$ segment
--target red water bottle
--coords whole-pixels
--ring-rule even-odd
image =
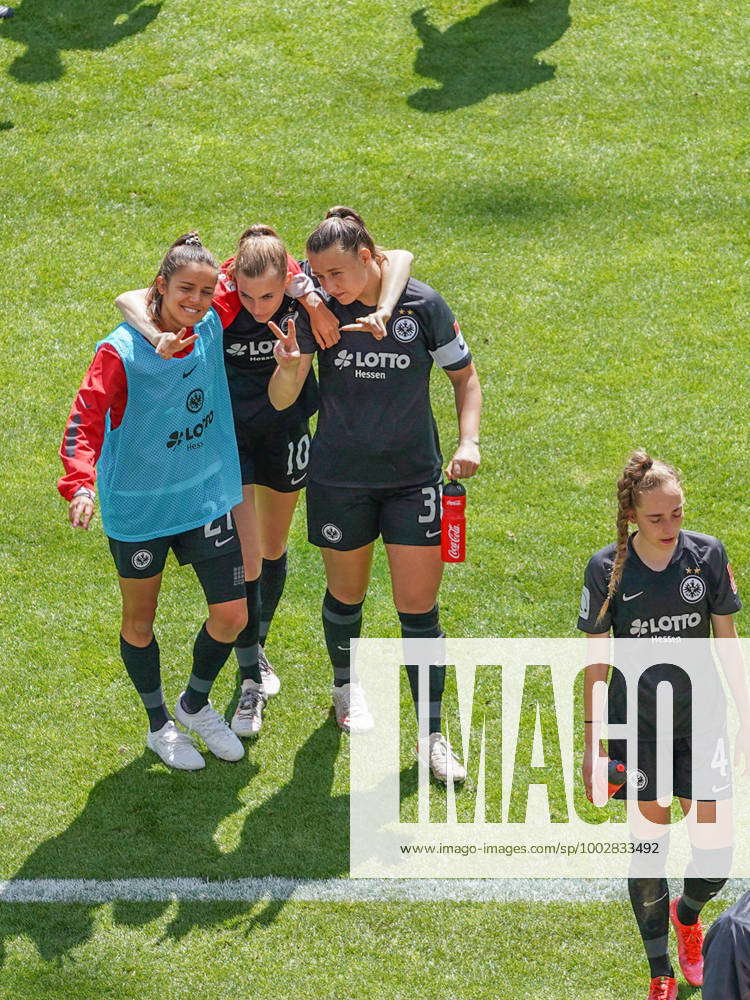
[[[594,762],[592,773],[592,787],[599,782],[603,782],[606,774],[607,788],[607,797],[611,798],[625,783],[627,779],[627,771],[624,763],[618,760],[614,760],[609,758],[597,757]],[[593,795],[588,795],[589,801],[593,801]]]
[[[448,563],[456,563],[465,561],[466,547],[466,521],[465,517],[466,491],[464,487],[455,480],[451,480],[443,489],[442,494],[441,551],[442,561]]]
[[[625,764],[619,760],[608,759],[608,797],[611,798],[625,783],[627,779],[627,774]]]

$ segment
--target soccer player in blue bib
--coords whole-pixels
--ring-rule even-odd
[[[350,678],[350,641],[361,634],[363,604],[369,582],[374,542],[381,535],[388,555],[393,594],[404,638],[428,638],[442,636],[436,601],[443,567],[440,555],[442,458],[429,396],[430,374],[434,363],[443,369],[453,385],[459,428],[459,444],[447,468],[451,478],[472,476],[479,465],[480,386],[471,355],[452,312],[440,295],[426,284],[410,278],[387,324],[387,337],[375,343],[368,332],[350,329],[334,347],[319,348],[303,315],[285,331],[273,325],[278,341],[275,351],[279,366],[268,385],[271,401],[278,410],[291,406],[301,391],[317,352],[321,410],[310,454],[307,494],[308,540],[321,549],[327,580],[322,612],[325,638],[334,673],[332,694],[337,722],[346,731],[366,730],[373,724],[360,687]],[[343,331],[376,308],[382,280],[382,253],[353,209],[335,208],[307,240],[307,261]],[[463,780],[466,772],[441,732],[441,705],[445,667],[430,667],[429,745],[420,749],[438,780]],[[409,667],[409,680],[416,701],[417,669]]]
[[[166,361],[136,329],[123,323],[100,343],[72,407],[60,452],[66,472],[57,485],[69,505],[69,520],[74,527],[88,528],[95,507],[94,485],[98,478],[102,522],[119,575],[122,598],[121,657],[149,718],[148,746],[169,766],[192,771],[206,764],[189,735],[179,728],[167,710],[161,685],[160,654],[153,627],[164,564],[170,547],[181,564],[191,563],[205,593],[209,614],[194,643],[192,673],[174,711],[178,722],[201,737],[210,751],[223,760],[236,761],[245,753],[241,742],[209,702],[209,691],[247,620],[241,547],[231,519],[231,508],[241,501],[241,478],[222,348],[222,326],[211,304],[218,273],[217,263],[194,232],[177,240],[165,255],[151,289],[152,320],[163,330],[189,328],[190,334],[180,355]]]
[[[725,550],[718,538],[681,529],[685,503],[678,471],[638,450],[632,454],[618,482],[617,541],[595,553],[586,569],[577,628],[594,637],[639,637],[661,643],[678,642],[683,638],[737,640],[733,615],[742,607]],[[625,798],[632,779],[640,814],[651,823],[666,827],[660,842],[660,859],[666,855],[670,807],[658,804],[656,786],[656,691],[661,680],[672,681],[674,694],[673,753],[673,794],[678,796],[683,813],[708,823],[730,803],[731,783],[727,768],[727,743],[723,719],[709,726],[710,735],[692,733],[691,684],[667,663],[645,670],[638,685],[638,760],[626,760],[626,741],[610,740],[607,748],[593,746],[592,692],[595,681],[606,681],[611,667],[604,663],[585,668],[585,751],[583,777],[589,797],[596,754],[627,762],[629,780],[614,796]],[[677,935],[680,966],[689,984],[699,986],[703,980],[701,910],[724,886],[731,861],[731,846],[717,843],[701,844],[689,819],[693,854],[681,896],[670,903],[667,878],[647,877],[638,870],[645,856],[634,851],[628,883],[630,898],[649,964],[651,977],[649,1000],[672,1000],[677,997],[677,984],[667,948],[670,918]],[[626,690],[622,671],[615,670],[609,682],[609,722],[626,722]],[[742,719],[748,719],[747,691],[743,680],[726,673]],[[747,750],[748,734],[743,725],[737,744]],[[630,534],[629,523],[638,529]]]

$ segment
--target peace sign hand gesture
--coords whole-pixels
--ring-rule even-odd
[[[289,319],[286,334],[274,321],[269,321],[268,325],[277,339],[274,348],[274,356],[280,368],[292,370],[300,365],[301,355],[296,336],[296,328],[294,320]]]
[[[194,333],[188,334],[187,328],[183,328],[176,332],[164,332],[155,347],[157,354],[163,358],[167,359],[172,357],[184,350],[198,339],[198,335]]]

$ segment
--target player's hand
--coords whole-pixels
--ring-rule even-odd
[[[745,724],[740,726],[735,740],[734,753],[734,766],[737,770],[744,762],[744,766],[741,772],[745,776],[750,774],[750,725]]]
[[[340,336],[338,319],[325,304],[319,296],[315,296],[318,304],[309,303],[311,307],[308,314],[313,335],[318,345],[324,349],[331,347],[340,341]]]
[[[606,796],[606,763],[607,755],[604,746],[600,743],[597,754],[591,745],[585,749],[582,762],[582,778],[586,796],[589,801],[593,802],[593,790],[594,771],[595,765],[599,768],[604,768],[603,772],[605,784],[605,798]],[[603,763],[596,763],[599,759]]]
[[[197,340],[198,334],[187,334],[187,328],[183,328],[176,332],[167,332],[163,333],[155,348],[158,355],[166,359],[171,358],[175,355],[183,351]]]
[[[460,443],[446,469],[446,476],[451,479],[469,478],[475,474],[480,464],[481,459],[479,447],[473,440]]]
[[[344,331],[361,331],[370,332],[375,340],[381,340],[387,336],[387,324],[390,319],[390,313],[383,309],[378,309],[373,312],[365,316],[358,318],[355,323],[345,325],[340,328]]]
[[[84,494],[75,497],[70,501],[68,514],[70,523],[74,528],[79,527],[88,530],[94,511],[94,499]]]
[[[274,321],[269,321],[268,325],[277,339],[274,348],[274,356],[280,368],[290,370],[300,366],[301,354],[296,337],[296,326],[293,319],[289,319],[286,334]]]
[[[586,796],[589,801],[593,801],[592,784],[593,786],[593,774],[594,752],[590,746],[584,752],[582,764],[582,778]]]

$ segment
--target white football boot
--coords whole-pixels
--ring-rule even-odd
[[[275,670],[268,660],[265,653],[263,646],[259,645],[258,648],[260,672],[264,691],[267,697],[272,697],[278,694],[280,690],[280,680]]]
[[[175,710],[175,717],[183,726],[201,737],[208,748],[215,756],[223,760],[235,762],[241,759],[245,753],[243,745],[236,735],[232,731],[224,718],[212,708],[210,701],[197,713],[191,714],[183,709],[180,695]]]
[[[373,727],[374,721],[366,702],[362,688],[355,681],[344,685],[332,687],[332,695],[337,724],[343,731],[353,733],[370,731]]]
[[[162,728],[156,731],[149,731],[147,738],[147,746],[160,757],[163,762],[173,768],[181,770],[197,770],[205,767],[205,761],[188,734],[178,729],[174,721],[169,719]]]
[[[232,731],[239,737],[254,737],[260,732],[263,720],[263,713],[267,699],[264,689],[264,685],[259,684],[251,679],[245,679],[242,683],[240,697],[231,724]]]
[[[467,774],[466,769],[456,755],[447,739],[439,732],[434,732],[429,735],[429,750],[426,756],[431,771],[436,780],[446,785],[450,776],[455,784],[465,781]]]

